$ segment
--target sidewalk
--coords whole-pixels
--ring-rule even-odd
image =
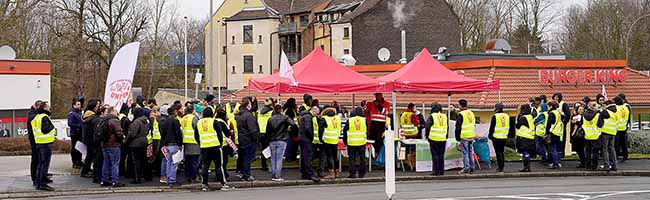
[[[50,173],[54,174],[53,178],[54,183],[50,185],[58,190],[54,193],[47,193],[35,191],[29,177],[30,156],[22,156],[0,157],[0,198],[7,197],[17,197],[26,196],[34,198],[40,195],[64,195],[68,193],[94,193],[147,192],[153,192],[170,191],[165,186],[157,182],[158,178],[154,178],[154,182],[150,182],[138,185],[128,185],[129,179],[123,179],[123,183],[127,183],[126,187],[113,190],[109,188],[104,188],[92,183],[92,179],[84,178],[71,174],[70,161],[69,155],[58,154],[53,156]],[[437,177],[429,176],[430,172],[402,172],[399,168],[396,173],[397,181],[429,180],[440,180],[482,178],[542,177],[555,176],[650,176],[650,160],[631,160],[624,163],[619,163],[618,172],[609,173],[598,171],[586,171],[576,168],[577,161],[565,161],[561,170],[548,170],[545,166],[536,161],[532,163],[532,173],[520,173],[516,171],[522,167],[521,162],[507,162],[505,168],[505,174],[496,174],[495,169],[495,163],[491,164],[493,168],[489,169],[484,164],[482,170],[477,170],[471,175],[457,175],[458,170],[452,170],[446,171],[445,176]],[[300,175],[297,168],[283,169],[283,176],[287,181],[279,183],[270,181],[270,173],[257,169],[253,169],[253,176],[259,181],[251,182],[242,182],[235,177],[230,177],[229,184],[239,188],[281,186],[304,185],[314,184],[310,181],[300,180]],[[373,171],[368,173],[364,179],[351,179],[343,178],[334,180],[324,180],[320,184],[349,183],[383,182],[384,170],[373,169]],[[191,184],[182,186],[173,190],[184,189],[198,190],[201,184]],[[343,167],[342,177],[348,177],[347,168]],[[179,181],[184,181],[183,173],[179,171]],[[234,170],[230,168],[230,174],[234,176]],[[211,173],[211,183],[214,179],[214,173]],[[210,184],[215,186],[218,184]]]

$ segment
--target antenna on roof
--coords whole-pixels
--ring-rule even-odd
[[[14,60],[16,57],[16,53],[12,47],[6,45],[1,47],[0,48],[0,60]]]

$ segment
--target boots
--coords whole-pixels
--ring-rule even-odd
[[[333,179],[337,176],[335,176],[335,171],[333,170],[328,170],[328,175],[327,175],[322,178],[327,179]]]
[[[335,171],[335,176],[336,178],[340,178],[341,177],[341,173],[338,169],[336,170]]]
[[[524,166],[521,170],[518,171],[520,172],[528,172],[532,171],[530,169],[530,159],[528,158],[524,158],[523,162]]]

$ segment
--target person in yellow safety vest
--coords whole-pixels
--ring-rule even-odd
[[[189,107],[186,103],[185,110],[185,114],[180,120],[183,137],[183,141],[184,163],[185,169],[184,171],[187,183],[191,183],[195,181],[198,176],[198,172],[200,160],[200,148],[197,140],[199,136],[197,128],[198,118],[194,113],[194,107],[190,103]]]
[[[48,102],[42,102],[38,107],[34,119],[30,123],[31,129],[33,130],[35,143],[35,149],[38,153],[38,161],[36,173],[36,181],[35,185],[37,190],[54,191],[54,189],[48,185],[47,176],[52,154],[51,145],[56,139],[56,130],[50,118],[51,114]]]
[[[308,94],[304,94],[303,97],[303,101],[304,103],[299,107],[298,112],[301,113],[304,111],[309,111],[311,109],[312,105],[313,98],[312,95]]]
[[[599,153],[600,149],[600,143],[601,129],[604,123],[603,119],[599,116],[601,115],[596,111],[598,104],[593,101],[588,103],[587,109],[583,115],[583,119],[582,128],[585,132],[584,136],[585,142],[585,156],[586,160],[585,167],[588,170],[596,170],[598,166]]]
[[[548,120],[549,115],[548,110],[548,104],[544,103],[540,105],[538,114],[534,121],[535,125],[534,132],[535,132],[536,148],[536,152],[540,157],[542,163],[551,163],[551,158],[549,154],[549,146],[546,142],[544,138],[546,134],[546,127]]]
[[[289,131],[290,138],[287,142],[285,157],[287,162],[292,162],[298,160],[298,149],[299,145],[298,130],[300,125],[298,119],[299,115],[297,110],[298,108],[295,98],[288,98],[285,103],[281,108],[281,112],[286,116],[293,120],[293,121],[297,123],[297,126],[290,126],[288,131]]]
[[[583,119],[586,105],[582,102],[576,102],[573,107],[571,111],[571,118],[569,130],[570,139],[571,147],[572,151],[575,151],[579,159],[579,163],[577,164],[576,168],[585,168],[586,161],[585,154],[585,148],[584,131],[581,126],[584,121]]]
[[[562,116],[558,108],[559,104],[555,101],[548,102],[549,110],[550,110],[547,122],[546,129],[546,133],[548,135],[544,137],[550,137],[550,152],[549,152],[551,159],[552,164],[550,164],[549,169],[558,169],[561,167],[560,163],[561,155],[560,153],[562,141],[564,141],[563,135],[565,127],[562,121]]]
[[[237,137],[232,135],[235,133],[226,121],[227,117],[227,113],[223,108],[218,108],[215,119],[218,123],[224,135],[224,141],[227,141],[222,143],[222,151],[223,157],[222,161],[224,173],[225,178],[228,179],[230,176],[227,169],[229,159],[234,156],[235,151],[234,150],[230,143],[234,143],[236,147],[235,139],[234,141],[233,138]],[[236,121],[234,121],[234,127],[236,127]]]
[[[228,186],[226,180],[224,171],[222,145],[225,141],[225,137],[227,130],[223,130],[219,124],[218,120],[215,120],[212,109],[205,109],[203,112],[203,118],[197,121],[197,131],[199,135],[198,141],[201,152],[202,164],[202,185],[202,191],[209,191],[210,189],[208,184],[209,178],[209,169],[213,163],[215,167],[215,172],[217,179],[222,184],[221,190],[228,190],[233,187]]]
[[[571,117],[571,113],[568,104],[566,104],[563,100],[563,98],[562,93],[557,93],[553,94],[552,99],[558,103],[558,108],[556,109],[560,112],[561,116],[561,121],[564,128],[563,130],[562,137],[563,141],[567,138],[567,132],[570,131],[566,128],[570,121]],[[562,142],[559,148],[560,158],[563,158],[565,153],[566,143]]]
[[[431,107],[431,115],[427,118],[426,124],[425,133],[428,139],[429,144],[433,163],[432,168],[432,176],[440,176],[444,175],[444,155],[446,148],[446,144],[448,136],[448,118],[446,113],[441,113],[442,109],[441,105],[437,103],[433,103]]]
[[[498,165],[497,172],[502,173],[504,169],[505,156],[504,154],[506,142],[511,129],[511,123],[510,116],[506,113],[502,112],[505,106],[501,103],[497,103],[495,106],[495,113],[491,118],[489,130],[488,134],[488,138],[491,140],[495,150]],[[530,106],[527,106],[527,107],[530,112]]]
[[[352,113],[345,126],[343,130],[343,141],[347,146],[347,150],[349,157],[349,174],[348,178],[363,178],[366,173],[366,158],[365,154],[367,139],[367,129],[366,118],[364,117],[363,108],[357,106]],[[359,160],[359,165],[356,165],[356,160]]]
[[[617,156],[622,157],[621,163],[628,160],[629,153],[628,150],[628,145],[627,132],[630,119],[630,109],[628,104],[627,106],[623,99],[620,95],[613,98],[616,105],[617,111],[616,115],[618,120],[617,123],[617,133],[615,141],[616,145],[615,145]]]
[[[234,104],[234,107],[232,103],[226,103],[225,106],[228,119],[233,119],[235,118],[235,114],[239,112],[239,107],[242,105],[238,102]]]
[[[617,171],[617,159],[615,147],[615,141],[617,130],[618,116],[616,115],[617,111],[617,107],[612,100],[607,100],[605,103],[606,107],[600,113],[604,121],[603,127],[601,129],[602,153],[604,162],[604,166],[607,171]]]
[[[519,117],[515,126],[516,130],[516,144],[518,152],[522,155],[523,167],[519,172],[530,172],[530,152],[534,151],[535,147],[535,138],[533,130],[534,123],[530,107],[526,104],[522,104],[519,108],[520,110]]]
[[[459,99],[460,111],[457,115],[455,133],[456,140],[461,143],[461,148],[463,160],[463,170],[459,171],[459,174],[472,174],[475,167],[474,157],[473,159],[474,152],[473,147],[474,138],[476,137],[476,119],[475,115],[468,107],[468,101],[464,99]]]
[[[415,108],[415,104],[411,103],[409,103],[406,110],[401,114],[400,119],[400,125],[405,137],[409,139],[414,139],[421,138],[418,135],[419,119],[418,119],[414,109]]]
[[[324,127],[318,124],[320,120],[315,117],[320,114],[320,110],[317,106],[310,109],[311,110],[302,111],[300,114],[299,122],[303,126],[299,126],[299,132],[298,132],[300,151],[301,161],[300,159],[301,168],[300,170],[301,178],[305,180],[310,180],[314,182],[320,182],[319,176],[314,175],[312,167],[312,159],[314,155],[319,155],[311,150],[315,147],[321,147],[320,141],[320,137],[314,137],[315,133],[319,133],[320,136],[322,132],[318,131]],[[315,144],[313,140],[318,140],[319,144]],[[322,166],[322,158],[319,162],[319,165]],[[318,123],[315,125],[312,123]]]
[[[336,114],[336,110],[330,107],[323,110],[322,115],[325,122],[324,127],[324,133],[318,137],[323,145],[326,156],[327,167],[329,174],[323,178],[327,179],[333,179],[340,176],[340,173],[336,167],[336,163],[338,163],[338,159],[337,155],[339,138],[342,130],[341,121],[340,117]]]
[[[120,153],[121,153],[120,157],[119,172],[126,174],[133,174],[133,163],[130,157],[130,149],[128,145],[120,145],[121,150]],[[130,113],[130,109],[127,103],[123,103],[120,108],[119,113],[117,117],[120,122],[120,125],[123,131],[123,136],[126,137],[129,132],[129,126],[133,119],[133,115],[129,117]]]
[[[266,133],[266,128],[269,120],[272,116],[273,107],[276,103],[274,99],[270,97],[269,97],[264,100],[264,105],[257,113],[257,122],[259,126],[260,135],[262,136],[259,141],[261,149],[263,150],[267,148],[268,146],[268,141],[264,141],[264,136]],[[265,158],[267,157],[261,156],[261,165],[262,171],[269,171],[267,160],[269,159]]]
[[[205,98],[205,103],[206,101],[207,105],[205,109],[211,109],[214,114],[216,112],[218,99],[213,95],[211,94],[207,94]]]
[[[317,109],[317,114],[313,115],[312,120],[313,134],[312,147],[313,155],[317,155],[318,161],[318,169],[315,174],[320,178],[325,177],[324,173],[326,165],[325,161],[327,156],[326,156],[324,148],[325,145],[321,142],[320,137],[325,131],[324,127],[325,122],[323,118],[321,117],[320,113],[320,109],[317,107],[311,107]],[[305,114],[312,112],[308,110],[303,112]],[[309,179],[309,176],[304,178]]]

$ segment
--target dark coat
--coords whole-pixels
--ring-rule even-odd
[[[265,141],[273,142],[274,141],[287,141],[289,138],[289,133],[288,131],[289,127],[295,127],[296,123],[289,117],[279,113],[272,115],[267,124],[265,137]]]
[[[100,145],[96,143],[95,136],[95,130],[98,124],[100,123],[101,119],[95,112],[88,110],[84,112],[82,120],[83,120],[82,127],[82,140],[85,145],[90,146],[98,146]]]
[[[146,137],[149,132],[149,128],[148,121],[146,116],[141,116],[133,121],[129,126],[129,131],[127,137],[126,143],[129,147],[138,148],[147,147],[148,143]]]
[[[173,144],[178,145],[178,146],[182,145],[183,136],[182,134],[180,122],[176,118],[174,114],[169,116],[163,116],[159,121],[159,126],[161,137],[160,146],[167,146]]]
[[[307,110],[300,112],[300,117],[299,122],[300,126],[299,127],[299,137],[301,142],[306,142],[310,143],[312,142],[314,138],[313,121],[312,122],[313,115]]]
[[[107,127],[108,129],[106,133],[106,138],[107,138],[103,143],[103,147],[120,147],[122,142],[124,138],[123,131],[120,120],[115,115],[111,115],[109,114],[103,119],[107,121],[108,125]]]
[[[238,137],[240,146],[244,146],[252,143],[254,144],[258,142],[260,135],[259,126],[256,119],[249,110],[244,108],[240,108],[240,112],[236,116],[237,125],[239,137]]]
[[[516,144],[517,148],[520,152],[523,151],[534,151],[535,149],[535,140],[521,137],[516,137]],[[533,128],[534,126],[533,124],[529,124],[527,118],[526,120],[525,115],[530,115],[530,113],[522,113],[518,119],[516,125],[514,126],[518,129],[522,127],[523,126],[525,126],[529,128]]]
[[[67,119],[67,123],[70,128],[70,137],[72,137],[81,136],[82,132],[82,123],[81,110],[72,108],[68,114]]]

